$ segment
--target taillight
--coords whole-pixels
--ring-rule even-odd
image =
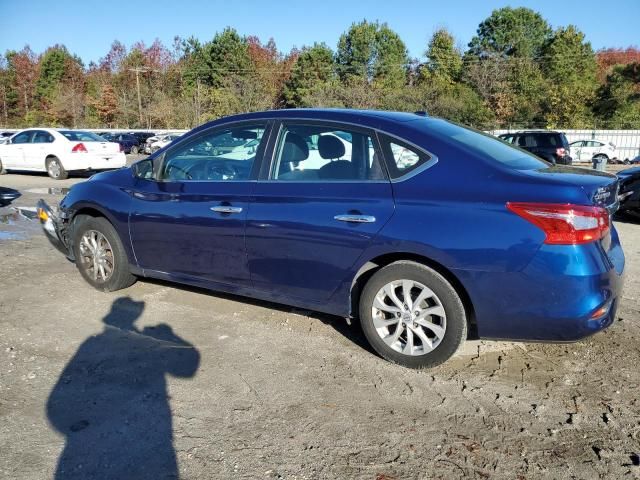
[[[567,152],[565,148],[561,147],[556,149],[556,155],[560,157],[564,157]]]
[[[72,148],[72,153],[87,153],[87,150],[83,143],[79,143]]]
[[[566,204],[529,203],[508,202],[506,206],[510,210],[543,230],[546,235],[545,244],[551,244],[572,245],[589,243],[603,238],[608,232],[610,228],[609,214],[603,207]]]

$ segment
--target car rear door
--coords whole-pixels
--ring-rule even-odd
[[[248,286],[250,282],[245,250],[244,233],[250,193],[259,169],[269,128],[268,122],[254,122],[215,127],[177,143],[155,160],[159,162],[156,180],[136,179],[130,217],[130,236],[139,267],[177,280],[215,282],[230,285]],[[230,133],[236,137],[261,140],[259,148],[243,156],[238,155],[231,159],[217,155],[217,148],[221,138]]]
[[[30,142],[24,145],[24,161],[27,168],[45,170],[46,168],[45,161],[47,154],[51,152],[50,148],[50,144],[54,142],[54,137],[48,132],[42,130],[38,130],[33,133]]]
[[[279,133],[271,143],[271,168],[262,170],[261,178],[255,185],[247,219],[246,242],[249,268],[253,287],[287,299],[300,299],[308,305],[323,304],[344,280],[357,260],[392,215],[394,208],[391,185],[380,161],[379,148],[376,136],[372,131],[335,123],[286,121],[279,126]]]

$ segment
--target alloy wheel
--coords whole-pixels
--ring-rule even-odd
[[[374,298],[372,309],[372,317],[375,330],[382,340],[394,350],[402,354],[414,356],[427,354],[435,349],[443,340],[446,330],[446,315],[441,301],[433,291],[421,283],[406,279],[401,279],[386,284],[378,292]]]
[[[82,267],[93,280],[99,282],[106,282],[112,275],[115,267],[113,250],[107,238],[100,232],[96,230],[88,230],[82,236],[79,245],[80,259],[80,263]]]

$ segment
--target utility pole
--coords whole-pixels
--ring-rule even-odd
[[[147,71],[147,69],[145,68],[138,67],[136,68],[131,68],[130,71],[135,72],[136,76],[136,84],[138,104],[139,118],[139,123],[141,126],[143,122],[142,113],[142,108],[140,88],[139,75],[141,73]]]

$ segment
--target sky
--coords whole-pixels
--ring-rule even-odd
[[[186,38],[193,35],[202,41],[211,40],[216,32],[230,25],[243,35],[256,35],[264,42],[273,37],[279,50],[287,53],[291,48],[323,42],[335,49],[340,35],[354,22],[364,19],[388,23],[406,43],[411,57],[421,58],[431,35],[438,27],[446,27],[455,37],[460,47],[465,48],[476,31],[478,24],[496,8],[525,6],[538,11],[555,27],[573,24],[583,31],[594,48],[640,46],[640,0],[613,0],[606,2],[591,0],[549,0],[510,2],[491,0],[320,0],[316,2],[300,0],[272,0],[268,2],[252,0],[172,0],[128,0],[0,0],[0,53],[10,49],[19,50],[28,43],[37,54],[54,44],[63,44],[86,63],[97,61],[107,53],[115,38],[129,47],[138,40],[150,45],[157,37],[170,48],[176,35]]]

